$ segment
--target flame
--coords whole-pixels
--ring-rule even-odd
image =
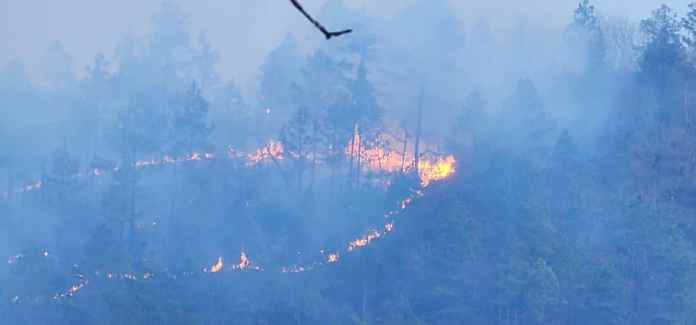
[[[330,263],[335,263],[339,261],[340,256],[338,252],[330,254],[329,254],[327,258],[327,262]]]
[[[307,265],[282,266],[279,270],[283,273],[298,273],[311,271],[319,267],[340,262],[341,253],[351,252],[366,246],[393,231],[395,226],[393,218],[397,216],[418,198],[424,195],[424,189],[434,182],[449,178],[455,173],[456,161],[454,156],[436,154],[431,151],[420,157],[417,170],[421,181],[421,188],[398,202],[398,207],[383,214],[387,220],[383,226],[368,230],[365,234],[349,242],[343,250],[324,255],[324,250],[320,250],[324,258]],[[412,151],[403,152],[403,146],[387,141],[380,141],[380,146],[364,144],[357,129],[345,150],[346,155],[353,155],[359,158],[361,171],[370,171],[383,173],[406,172],[416,169]],[[226,159],[245,161],[247,166],[253,166],[269,160],[284,160],[284,148],[280,142],[273,140],[249,155],[228,145]],[[139,160],[134,163],[134,167],[143,168],[152,166],[176,164],[186,162],[218,159],[217,154],[195,152],[179,157],[165,156],[160,159]],[[104,276],[108,279],[137,280],[141,278],[145,281],[155,277],[155,273],[100,273],[98,270],[95,274],[99,277]],[[256,270],[263,271],[260,266],[254,265],[245,252],[241,250],[239,262],[226,269],[230,271]],[[56,295],[55,298],[71,297],[87,285],[87,279],[83,279],[64,292]],[[225,269],[222,256],[209,268],[204,268],[203,272],[218,273]],[[40,189],[45,185],[42,181],[36,181],[18,189],[14,192],[27,192]],[[111,170],[108,169],[92,169],[80,173],[76,176],[102,176]],[[183,276],[194,276],[193,271],[174,274],[163,274],[172,279]],[[8,258],[8,264],[17,264],[22,258],[22,254]],[[120,167],[116,166],[110,171],[118,171]],[[48,251],[43,251],[42,256],[48,256]],[[6,198],[11,192],[3,193]],[[391,149],[401,147],[402,151]],[[153,226],[158,225],[154,221]]]
[[[371,145],[363,142],[357,128],[356,128],[353,136],[346,147],[345,152],[347,156],[353,155],[360,158],[366,169],[370,171],[391,173],[400,172],[405,172],[412,170],[415,165],[414,152],[407,148],[405,152],[392,149],[400,146],[395,142],[399,142],[384,135],[379,136],[376,143],[381,145]],[[431,153],[427,155],[420,155],[418,165],[418,171],[422,186],[426,187],[434,181],[442,180],[452,176],[455,172],[456,160],[453,155],[444,156]],[[426,144],[422,147],[428,147]]]
[[[401,210],[404,210],[413,200],[413,198],[412,197],[408,197],[403,200],[402,200],[400,204]]]
[[[242,270],[248,268],[251,264],[251,263],[246,254],[243,250],[240,254],[240,260],[239,264],[233,266],[233,269],[238,270]]]
[[[348,243],[345,251],[350,252],[366,246],[393,231],[395,226],[394,220],[390,220],[384,224],[382,230],[374,229],[369,230],[362,236]],[[340,252],[336,251],[325,256],[324,261],[316,261],[310,264],[304,265],[298,265],[282,266],[279,271],[282,273],[302,273],[312,271],[319,267],[340,262]],[[249,258],[245,251],[241,251],[239,263],[233,265],[228,270],[237,270],[241,271],[250,269],[260,271],[264,271],[264,269],[255,265]],[[137,280],[141,278],[144,280],[149,280],[156,276],[152,273],[143,273],[140,277],[134,273],[113,273],[109,272],[104,274],[109,280],[114,279]],[[390,211],[384,215],[390,218],[396,216],[415,199],[424,195],[423,189],[414,191],[407,197],[400,202],[400,210]],[[88,283],[86,279],[71,287],[66,293],[57,294],[54,299],[71,297],[81,289]],[[224,267],[224,261],[223,257],[219,257],[215,263],[209,268],[203,268],[203,273],[217,273],[223,271]],[[195,276],[195,272],[183,272],[176,274],[164,274],[170,279],[175,280],[180,277]],[[101,276],[101,272],[98,271],[94,274]],[[324,254],[324,250],[319,251]]]
[[[75,284],[70,288],[68,290],[68,295],[71,296],[73,295],[83,288],[84,288],[87,283],[88,282],[81,282],[77,284]]]
[[[79,283],[74,284],[64,292],[59,294],[54,295],[53,299],[57,299],[61,298],[72,297],[79,291],[85,287],[89,282],[88,280],[82,279],[78,282]]]
[[[216,263],[211,266],[210,271],[210,272],[215,273],[222,271],[224,264],[223,257],[219,257]]]
[[[419,161],[419,173],[422,187],[427,187],[431,182],[446,179],[455,173],[456,160],[451,154],[443,158],[438,158],[434,160],[423,160]]]
[[[404,152],[392,149],[401,146],[392,139],[384,135],[378,137],[379,146],[372,144],[365,143],[356,127],[354,135],[345,148],[345,155],[359,158],[361,168],[369,171],[386,173],[405,172],[413,170],[414,164],[413,154],[408,149]],[[430,158],[425,155],[419,159],[418,168],[422,186],[426,187],[434,181],[438,181],[450,177],[455,171],[456,161],[453,155],[446,156],[429,154]],[[284,160],[284,147],[279,141],[271,140],[266,145],[250,154],[246,154],[231,147],[227,146],[227,158],[234,160],[241,159],[246,160],[247,166],[253,166],[268,160]],[[154,158],[134,161],[133,166],[137,168],[141,168],[195,161],[214,160],[218,158],[216,154],[211,152],[200,153],[193,152],[190,154],[178,157],[166,155],[159,159]],[[41,179],[15,190],[16,193],[24,193],[42,189],[45,185]],[[108,170],[95,168],[90,170],[78,173],[77,176],[103,176]],[[9,197],[10,192],[3,192],[1,196],[5,199]],[[110,171],[116,172],[121,168],[117,166]]]
[[[266,160],[271,159],[282,160],[284,157],[284,150],[283,146],[279,141],[271,140],[268,144],[261,148],[257,149],[254,153],[247,155],[248,165],[253,166],[258,164]]]
[[[347,249],[349,252],[362,247],[366,246],[372,242],[373,241],[381,237],[383,235],[379,231],[375,229],[370,229],[372,230],[367,231],[367,233],[361,237],[354,240],[348,244],[348,248]]]

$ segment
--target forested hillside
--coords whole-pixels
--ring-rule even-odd
[[[3,324],[641,324],[695,324],[696,315],[696,3],[676,10],[664,4],[639,21],[605,15],[588,0],[581,0],[561,33],[546,33],[523,21],[507,34],[494,33],[485,21],[463,21],[445,0],[415,1],[393,16],[381,19],[338,1],[328,1],[317,15],[324,24],[354,31],[314,45],[300,42],[292,32],[269,53],[251,87],[221,77],[218,53],[204,35],[192,32],[187,11],[167,1],[152,18],[147,37],[124,37],[113,53],[97,55],[87,68],[73,66],[71,55],[58,40],[45,51],[41,78],[32,77],[20,59],[0,68],[0,251],[0,313]]]

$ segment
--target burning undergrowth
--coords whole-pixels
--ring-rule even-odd
[[[123,281],[131,282],[166,281],[234,272],[253,272],[291,274],[313,271],[341,262],[356,252],[379,241],[398,229],[398,216],[423,194],[432,183],[449,177],[454,173],[456,162],[453,156],[426,151],[414,160],[412,152],[395,150],[388,140],[376,145],[360,144],[360,137],[357,133],[345,150],[351,171],[346,175],[332,171],[329,164],[317,164],[316,170],[305,172],[306,181],[297,183],[291,172],[298,161],[287,154],[280,142],[272,141],[258,149],[245,152],[228,147],[222,152],[196,152],[180,157],[166,156],[135,161],[131,164],[87,170],[71,176],[75,181],[100,186],[98,179],[113,178],[122,188],[104,188],[105,201],[132,185],[131,190],[148,199],[118,207],[109,206],[107,211],[120,211],[120,215],[105,216],[104,222],[86,242],[87,249],[81,252],[58,252],[54,257],[29,251],[9,257],[7,266],[14,272],[38,262],[48,267],[70,269],[69,275],[62,271],[62,288],[42,296],[57,300],[74,297],[87,288],[104,282]],[[51,182],[41,179],[18,189],[15,194],[33,195],[54,189]],[[12,294],[13,303],[35,301],[41,294],[18,291]],[[235,200],[228,200],[217,193],[234,193]]]

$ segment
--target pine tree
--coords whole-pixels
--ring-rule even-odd
[[[278,47],[272,50],[260,68],[259,100],[260,106],[256,116],[257,120],[264,118],[264,125],[268,130],[257,130],[257,132],[267,132],[271,134],[260,134],[266,136],[275,135],[280,129],[283,123],[289,119],[293,114],[296,107],[295,103],[296,97],[293,86],[301,80],[301,70],[305,60],[302,55],[296,40],[290,33]],[[269,112],[270,118],[266,120],[265,112]]]
[[[586,47],[588,69],[591,71],[595,71],[605,65],[607,48],[606,43],[600,23],[596,13],[594,5],[590,4],[589,0],[582,0],[574,12],[574,19],[569,29],[580,38]]]
[[[201,90],[194,82],[189,89],[183,94],[179,96],[174,100],[174,110],[172,113],[172,127],[170,131],[172,133],[169,137],[170,147],[168,151],[175,157],[190,155],[195,151],[201,151],[209,148],[208,138],[213,128],[208,121],[209,105],[208,101],[201,95]]]
[[[666,5],[662,5],[659,9],[654,10],[651,17],[641,21],[641,30],[646,36],[646,41],[640,61],[641,79],[653,91],[660,116],[664,119],[670,115],[667,110],[672,107],[678,107],[678,103],[682,98],[676,94],[682,91],[681,83],[687,70],[684,65],[685,53],[680,35],[682,28],[676,12]]]
[[[51,192],[55,195],[54,200],[59,204],[63,204],[77,188],[78,184],[76,177],[79,171],[79,165],[76,159],[71,156],[64,146],[53,151],[51,159],[51,168],[47,178],[45,180],[47,189],[46,190]]]
[[[317,120],[313,118],[307,107],[301,106],[296,112],[291,119],[282,129],[280,135],[280,140],[283,145],[284,152],[294,163],[294,167],[296,186],[298,190],[303,190],[303,178],[306,171],[313,159],[316,159],[316,151],[312,152],[318,141],[316,130],[318,126]]]

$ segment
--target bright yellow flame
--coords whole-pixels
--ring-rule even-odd
[[[215,273],[221,272],[224,266],[224,262],[223,257],[219,257],[216,263],[211,266],[210,271],[210,272]]]
[[[380,146],[370,146],[364,143],[359,133],[356,128],[354,136],[349,142],[345,150],[346,155],[360,158],[362,166],[371,171],[375,171],[391,173],[413,170],[415,163],[414,158],[414,153],[408,149],[404,152],[392,149],[399,146],[392,141],[384,136],[380,136],[378,143],[383,144]],[[422,155],[419,159],[418,166],[419,176],[423,187],[430,185],[433,181],[437,181],[445,179],[453,175],[455,171],[456,161],[453,155],[431,157],[428,155]]]
[[[435,160],[423,160],[419,161],[419,172],[422,186],[427,187],[431,182],[445,179],[454,174],[456,163],[454,156],[450,155],[443,158],[439,158]]]

